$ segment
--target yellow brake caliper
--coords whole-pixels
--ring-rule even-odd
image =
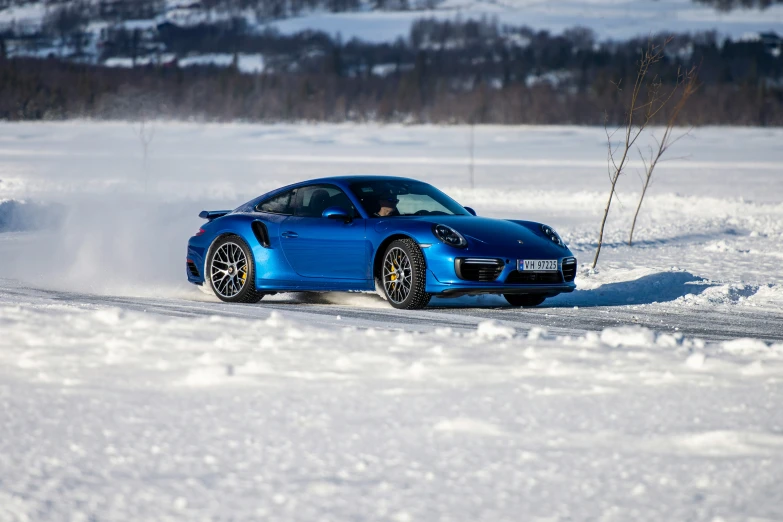
[[[247,275],[247,265],[246,265],[242,267],[241,272],[242,272],[240,277],[244,285]]]

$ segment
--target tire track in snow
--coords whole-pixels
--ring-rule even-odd
[[[332,328],[339,326],[385,330],[426,331],[441,328],[472,331],[481,321],[494,320],[526,333],[533,328],[543,328],[556,335],[580,335],[587,331],[600,331],[606,328],[628,325],[636,325],[658,331],[711,340],[722,340],[748,337],[768,341],[783,341],[783,324],[779,314],[762,311],[705,309],[696,307],[683,310],[661,305],[649,305],[642,307],[621,306],[571,307],[545,307],[522,309],[499,306],[470,307],[438,306],[439,302],[423,311],[408,311],[337,304],[307,303],[293,297],[287,300],[285,294],[279,298],[252,305],[192,300],[181,298],[157,298],[101,295],[30,287],[13,280],[0,280],[0,304],[38,306],[61,304],[79,307],[116,307],[121,309],[167,316],[201,318],[216,316],[250,319],[266,319],[272,311],[309,324]]]

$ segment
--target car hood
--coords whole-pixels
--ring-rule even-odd
[[[529,253],[534,249],[537,254],[557,258],[571,255],[570,250],[555,245],[538,230],[538,225],[531,223],[533,230],[517,222],[500,219],[472,216],[421,216],[413,218],[403,218],[434,224],[442,224],[450,227],[466,237],[469,243],[468,250],[480,250],[493,251],[497,249],[499,255],[511,255]]]

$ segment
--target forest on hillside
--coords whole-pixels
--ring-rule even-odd
[[[148,27],[106,26],[96,42],[88,38],[84,13],[74,12],[70,2],[52,10],[36,33],[0,32],[0,118],[9,120],[158,117],[184,119],[270,121],[363,121],[433,123],[571,124],[616,124],[624,117],[622,107],[632,83],[640,53],[649,43],[666,44],[664,59],[656,65],[653,78],[667,89],[675,85],[680,73],[697,66],[700,90],[679,117],[683,124],[783,125],[783,42],[778,34],[766,33],[738,41],[720,38],[717,34],[657,35],[624,41],[601,41],[589,29],[574,28],[557,35],[524,27],[504,25],[496,19],[465,20],[421,19],[414,23],[407,38],[387,43],[370,43],[309,31],[287,34],[251,27],[240,17],[182,25],[167,22]],[[262,69],[250,72],[242,66],[247,56],[254,57]],[[19,55],[10,49],[32,49],[34,56]],[[157,0],[141,0],[135,7],[154,4]],[[209,59],[188,62],[194,54]]]
[[[237,12],[248,9],[274,16],[275,12],[278,16],[289,15],[294,16],[308,10],[322,9],[334,12],[341,12],[355,10],[363,6],[378,10],[397,10],[432,9],[438,6],[444,0],[191,0],[183,0],[182,5],[190,5],[197,3],[208,9]],[[166,0],[44,0],[45,4],[54,5],[68,4],[81,6],[82,10],[90,10],[94,18],[107,20],[125,16],[129,19],[146,18],[150,13],[157,14],[163,11]],[[783,3],[783,0],[691,0],[695,3],[707,5],[723,11],[729,11],[737,9],[765,9],[773,5]],[[0,0],[0,10],[8,7],[29,5],[42,0]],[[653,2],[658,0],[647,0]]]

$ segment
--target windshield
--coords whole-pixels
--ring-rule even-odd
[[[350,188],[368,215],[372,217],[417,216],[428,215],[469,215],[465,209],[445,194],[432,186],[423,182],[403,180],[370,180],[351,184]]]

